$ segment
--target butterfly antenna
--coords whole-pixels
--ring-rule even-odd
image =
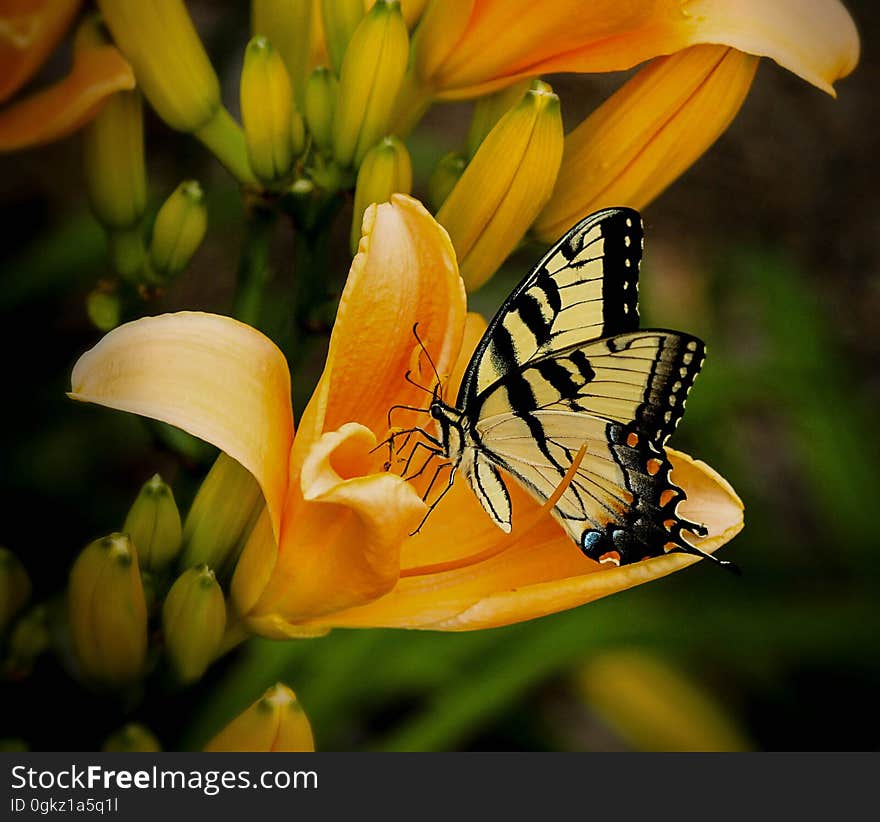
[[[434,392],[421,385],[414,380],[411,376],[411,371],[408,370],[404,375],[404,380],[416,388],[434,397]],[[423,411],[426,409],[413,409]],[[402,405],[397,407],[403,407]]]
[[[722,560],[713,555],[698,548],[686,542],[686,547],[678,547],[680,552],[689,554],[703,558],[711,561],[720,567],[724,568],[737,576],[741,576],[742,572],[738,565],[728,560]]]
[[[421,338],[419,337],[418,330],[418,321],[413,326],[413,334],[419,345],[426,356],[435,376],[437,385],[441,384],[440,376],[435,364],[430,354]]]

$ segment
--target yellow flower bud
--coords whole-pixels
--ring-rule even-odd
[[[146,4],[139,0],[97,0],[103,17],[116,43],[134,68],[138,84],[161,118],[173,128],[192,133],[207,123],[220,107],[220,91],[219,82],[183,0],[159,0]]]
[[[472,158],[485,138],[498,121],[517,103],[521,100],[530,87],[531,83],[530,79],[524,79],[509,86],[497,92],[478,98],[475,104],[466,142],[467,148],[467,157]]]
[[[115,42],[133,67],[138,84],[147,99],[163,120],[174,129],[193,133],[210,148],[237,179],[248,182],[252,178],[240,129],[221,105],[219,82],[183,0],[155,0],[148,4],[139,0],[99,0],[98,5]]]
[[[3,634],[12,619],[30,598],[32,587],[28,574],[18,558],[6,548],[0,547],[0,634]]]
[[[97,219],[108,229],[127,229],[139,224],[146,209],[147,190],[143,140],[143,118],[141,97],[138,90],[117,92],[109,97],[100,112],[83,130],[83,143],[86,186],[91,207]]]
[[[203,564],[187,570],[175,581],[165,599],[162,611],[162,621],[167,651],[176,672],[182,682],[187,683],[199,679],[217,655],[224,633],[226,622],[226,612],[224,596],[213,572]]]
[[[229,752],[314,752],[314,741],[310,725],[293,691],[283,684],[278,683],[266,691],[263,697],[234,719],[205,746],[204,751]]]
[[[345,53],[353,34],[364,15],[365,8],[363,0],[321,0],[322,16],[326,45],[332,66],[336,73],[340,73]]]
[[[361,225],[364,213],[369,204],[389,201],[393,193],[409,194],[412,186],[412,167],[410,157],[405,145],[398,138],[391,136],[383,139],[369,150],[365,156],[358,172],[354,198],[354,205],[351,232],[351,253],[356,253],[361,236]]]
[[[264,506],[263,495],[253,475],[231,458],[221,453],[200,488],[184,523],[184,550],[179,564],[182,569],[203,563],[214,569],[219,579],[226,581],[231,575],[244,544]]]
[[[184,270],[204,237],[207,227],[207,211],[201,186],[193,179],[181,183],[162,205],[155,220],[150,246],[150,267],[160,280],[167,280]]]
[[[311,31],[314,25],[314,17],[318,17],[315,0],[251,0],[251,27],[253,36],[264,36],[270,41],[283,60],[294,89],[296,99],[301,105],[309,64]]]
[[[181,520],[172,489],[156,474],[144,484],[128,513],[123,528],[136,547],[140,564],[142,570],[156,572],[163,570],[178,554],[181,548],[182,532]]]
[[[50,647],[51,639],[49,628],[49,610],[45,605],[39,604],[29,609],[17,620],[8,637],[6,658],[4,662],[2,672],[5,678],[16,680],[25,678],[31,673],[36,659]]]
[[[432,211],[436,213],[442,205],[463,174],[467,164],[465,156],[459,152],[450,152],[442,157],[436,166],[429,179],[428,186],[428,201]]]
[[[143,673],[147,648],[147,612],[135,547],[125,534],[115,533],[91,543],[80,553],[70,572],[68,596],[68,617],[73,651],[83,678],[106,686],[120,686],[130,683]]]
[[[306,122],[314,143],[320,151],[326,152],[331,148],[333,128],[338,95],[338,82],[336,77],[326,66],[318,66],[310,74],[306,85],[304,97],[304,110]]]
[[[469,290],[477,289],[493,274],[519,242],[550,196],[557,176],[563,149],[563,129],[558,98],[546,83],[535,81],[520,102],[502,117],[486,137],[472,160],[438,212],[437,219],[447,229],[456,251],[462,276]]]
[[[378,0],[357,27],[346,50],[340,77],[338,103],[333,132],[333,155],[340,166],[358,166],[366,153],[388,129],[397,94],[403,82],[409,55],[409,36],[401,13],[399,0]]]
[[[138,723],[129,723],[116,731],[107,738],[102,747],[103,752],[161,752],[161,746],[155,735],[146,727]]]
[[[292,133],[293,93],[288,73],[280,56],[265,37],[258,36],[251,39],[246,49],[240,84],[240,102],[246,142],[251,168],[258,179],[265,183],[277,182],[289,172],[293,161]]]

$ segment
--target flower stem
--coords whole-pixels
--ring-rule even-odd
[[[277,222],[277,213],[260,205],[249,204],[246,208],[246,219],[239,266],[237,290],[234,302],[233,315],[241,321],[258,328],[260,324],[265,286],[273,278],[269,260],[271,243]]]
[[[196,137],[214,154],[225,168],[241,183],[254,183],[255,179],[248,160],[247,151],[242,130],[225,108],[221,107],[207,123],[194,132]]]

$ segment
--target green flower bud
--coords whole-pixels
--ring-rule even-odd
[[[428,200],[431,210],[435,213],[439,210],[465,170],[467,163],[465,156],[459,152],[450,152],[442,157],[437,164],[429,179],[428,186]]]
[[[304,109],[306,124],[311,135],[314,143],[320,151],[325,152],[330,150],[332,142],[332,133],[338,94],[338,82],[336,77],[326,66],[318,66],[310,74],[306,85],[304,99]]]
[[[41,604],[33,607],[17,620],[9,635],[7,655],[3,668],[4,675],[11,680],[23,679],[29,675],[37,658],[50,647],[51,641],[49,626],[49,609]]]
[[[121,313],[121,303],[118,295],[99,287],[92,291],[86,298],[86,309],[89,319],[98,330],[106,332],[113,329],[119,324]]]
[[[180,551],[182,539],[182,528],[180,515],[171,489],[157,473],[144,484],[128,513],[123,528],[136,547],[141,568],[153,572],[160,572],[173,561]]]
[[[252,0],[251,7],[252,36],[261,36],[267,37],[283,59],[295,92],[296,101],[301,105],[310,58],[312,29],[314,24],[313,15],[313,0]]]
[[[102,225],[109,229],[125,229],[139,224],[146,210],[147,190],[143,138],[143,115],[140,91],[119,91],[109,97],[98,114],[83,130],[83,144],[86,188],[93,213]]]
[[[352,254],[356,253],[361,236],[361,226],[364,212],[371,203],[387,202],[394,193],[410,194],[412,184],[412,167],[410,157],[405,145],[397,138],[392,136],[383,139],[367,152],[358,172],[354,201],[354,206],[350,239]]]
[[[388,130],[397,95],[402,85],[409,57],[409,36],[400,8],[399,0],[376,0],[375,4],[357,27],[346,50],[340,75],[339,98],[333,132],[333,155],[340,166],[358,166],[366,153]]]
[[[147,649],[147,614],[136,549],[127,534],[115,533],[90,543],[76,559],[70,574],[68,596],[68,617],[73,651],[83,677],[97,684],[116,687],[130,683],[143,673]]]
[[[293,161],[293,150],[291,130],[293,110],[293,92],[287,70],[281,57],[264,36],[258,36],[251,39],[246,49],[240,84],[240,101],[247,148],[251,167],[258,179],[265,183],[277,182],[289,172]]]
[[[182,682],[187,683],[199,679],[217,655],[224,633],[226,622],[226,611],[223,593],[212,572],[206,565],[202,564],[186,571],[176,580],[165,599],[162,611],[162,619],[167,651],[176,672]]]
[[[364,5],[363,0],[322,0],[321,4],[325,41],[332,65],[336,73],[340,73],[347,47],[357,27],[364,15]]]
[[[291,125],[291,144],[294,157],[300,156],[304,151],[306,147],[306,139],[307,137],[304,117],[297,109],[292,110]]]
[[[111,734],[105,741],[102,747],[103,752],[160,752],[162,748],[156,736],[146,727],[138,723],[129,723]]]
[[[178,274],[185,269],[204,237],[207,227],[207,211],[201,186],[195,180],[188,180],[181,183],[162,205],[156,217],[150,247],[150,268],[160,280],[166,280]]]
[[[182,569],[203,563],[214,569],[219,579],[225,582],[230,578],[244,544],[264,506],[263,495],[253,475],[233,459],[221,453],[199,489],[184,524],[184,548],[179,564]]]
[[[32,590],[30,579],[25,569],[17,557],[6,548],[0,547],[0,636],[4,633],[13,618],[29,600]]]

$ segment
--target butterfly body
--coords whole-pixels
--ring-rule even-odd
[[[683,533],[706,534],[702,526],[679,517],[676,509],[686,494],[669,479],[672,467],[663,446],[683,413],[684,401],[704,359],[704,345],[696,338],[672,331],[639,328],[637,301],[638,268],[642,251],[641,219],[636,211],[621,208],[599,211],[579,223],[554,246],[511,294],[488,326],[467,367],[454,406],[435,395],[428,410],[439,428],[435,443],[451,465],[452,474],[461,473],[490,517],[506,533],[512,528],[511,503],[504,476],[515,478],[538,502],[545,502],[559,487],[583,447],[580,464],[551,513],[590,559],[620,565],[674,551],[706,556]]]

